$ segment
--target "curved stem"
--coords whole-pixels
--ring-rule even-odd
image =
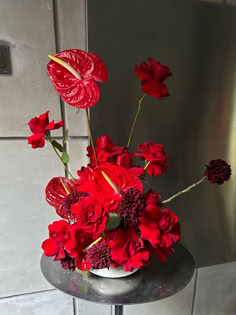
[[[139,114],[141,110],[141,105],[143,100],[146,96],[148,94],[144,94],[139,101],[138,106],[138,107],[135,117],[131,130],[128,141],[127,145],[127,149],[128,148],[132,139],[133,134],[134,130]]]
[[[98,162],[97,155],[95,149],[93,137],[91,127],[89,116],[87,107],[86,109],[86,114],[88,126],[90,136],[91,144],[94,155],[97,165],[99,164]]]
[[[74,176],[73,176],[64,162],[62,158],[52,143],[52,139],[50,135],[48,133],[47,137],[49,140],[55,152],[62,163],[65,169],[74,181],[75,181],[75,180]]]
[[[161,205],[165,204],[171,201],[175,198],[179,196],[184,193],[188,192],[193,188],[200,184],[201,183],[205,180],[207,179],[205,175],[203,178],[196,183],[193,184],[185,189],[181,191],[169,198],[161,202]]]

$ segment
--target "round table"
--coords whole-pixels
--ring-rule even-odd
[[[190,281],[194,273],[195,265],[193,257],[185,247],[180,243],[175,246],[176,251],[172,255],[168,257],[166,263],[160,263],[158,259],[152,260],[150,265],[146,266],[142,269],[131,275],[123,278],[113,279],[99,277],[90,273],[89,272],[87,277],[77,272],[71,272],[63,269],[59,261],[53,261],[53,257],[47,257],[43,255],[41,259],[41,269],[44,276],[49,283],[57,289],[73,297],[92,302],[112,305],[112,315],[123,315],[123,305],[125,305],[154,302],[171,296],[185,288]]]

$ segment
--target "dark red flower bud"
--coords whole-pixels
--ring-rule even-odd
[[[204,173],[208,180],[211,184],[219,184],[219,185],[224,183],[224,181],[228,181],[231,175],[231,169],[230,165],[227,164],[227,162],[221,159],[217,159],[215,160],[211,160],[209,163],[209,165],[206,165],[206,169]]]

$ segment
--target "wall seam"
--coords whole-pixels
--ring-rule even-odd
[[[191,315],[194,315],[194,311],[195,305],[196,295],[198,280],[198,267],[195,272],[194,285],[193,291],[192,302],[191,311]]]
[[[30,295],[35,294],[48,292],[52,291],[56,291],[56,289],[52,288],[53,289],[48,289],[36,291],[24,293],[11,295],[2,297],[0,297],[0,300],[8,299],[17,297]]]
[[[53,0],[53,11],[54,31],[55,43],[56,53],[58,53],[61,49],[61,44],[59,26],[59,7],[58,0]],[[63,136],[64,138],[68,125],[65,110],[65,104],[63,100],[59,96],[59,102],[60,106],[61,116],[64,121],[63,132]],[[67,153],[68,151],[68,147],[67,143],[68,142],[64,143],[64,149]],[[68,173],[66,169],[65,170],[65,175],[67,178],[69,174]],[[69,165],[67,163],[67,167],[70,169]]]

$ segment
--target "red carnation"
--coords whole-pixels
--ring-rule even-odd
[[[144,93],[149,94],[157,98],[158,99],[162,99],[162,97],[165,97],[170,96],[165,84],[162,82],[170,76],[172,76],[172,74],[167,66],[162,66],[159,62],[152,58],[148,58],[150,65],[149,65],[145,62],[142,63],[139,68],[137,65],[134,68],[134,69],[138,76],[141,81],[142,87]]]
[[[49,204],[55,208],[58,215],[65,219],[75,221],[77,216],[71,213],[71,206],[79,201],[80,197],[86,197],[88,194],[78,191],[77,192],[77,187],[74,181],[66,177],[53,177],[50,181],[46,187],[45,192],[46,196],[46,200]],[[65,187],[63,186],[62,182],[64,183]],[[67,192],[65,189],[66,186]]]
[[[99,234],[104,231],[106,227],[106,223],[108,219],[108,214],[105,210],[102,204],[101,204],[92,196],[90,196],[86,198],[81,198],[79,202],[77,204],[73,204],[72,207],[72,213],[76,214],[78,227],[90,233]]]
[[[102,82],[106,82],[108,75],[107,70],[102,60],[97,55],[77,49],[73,49],[60,52],[55,56],[73,68],[72,69],[72,73],[63,66],[52,60],[47,64],[47,72],[56,90],[63,100],[70,105],[79,108],[87,108],[95,105],[98,101],[100,96],[99,87],[95,81]]]
[[[178,218],[173,212],[168,209],[159,210],[155,204],[151,204],[147,206],[143,216],[139,218],[140,223],[139,228],[141,232],[141,238],[149,241],[154,247],[158,246],[168,248],[172,246],[172,245],[180,240],[180,225],[178,222]]]
[[[217,159],[215,160],[211,160],[209,163],[209,165],[206,165],[206,169],[204,173],[205,176],[207,176],[207,178],[211,184],[222,184],[225,182],[223,181],[228,181],[231,175],[231,169],[230,165],[227,164],[227,162],[221,159]]]
[[[95,148],[96,153],[98,161],[101,163],[102,162],[109,162],[114,163],[125,168],[130,168],[132,164],[133,154],[129,152],[128,153],[127,147],[115,147],[115,146],[110,136],[106,135],[102,135],[101,137],[97,138]],[[88,153],[87,155],[90,159],[95,160],[94,152],[93,151],[92,146],[88,146],[87,149]]]
[[[125,271],[130,271],[135,268],[139,268],[149,263],[149,256],[150,256],[149,252],[146,248],[142,239],[138,237],[134,228],[129,228],[126,232],[120,229],[112,231],[111,233],[106,233],[108,244],[111,248],[112,259],[114,263],[112,264],[116,267],[123,265]]]
[[[32,118],[28,123],[28,124],[33,135],[27,138],[28,142],[28,143],[32,145],[32,148],[37,148],[44,147],[45,143],[45,133],[49,130],[53,130],[58,129],[64,126],[64,121],[62,120],[57,123],[54,122],[54,120],[49,123],[49,111],[48,111],[38,117]]]
[[[56,221],[51,224],[48,226],[49,230],[49,239],[45,240],[42,244],[42,247],[46,256],[56,256],[53,260],[58,260],[63,259],[67,256],[65,251],[67,244],[70,240],[69,230],[70,226],[66,221],[62,220],[59,221]],[[71,247],[71,242],[68,252],[69,256],[71,251],[75,244]]]
[[[157,206],[161,204],[160,199],[158,199],[162,196],[160,195],[151,189],[150,188],[146,194],[145,193],[146,201],[146,205],[153,204],[157,205]]]
[[[134,153],[134,156],[137,156],[146,161],[148,164],[146,168],[147,173],[151,176],[157,176],[167,172],[168,164],[166,161],[169,158],[164,151],[164,147],[163,145],[151,142],[147,142],[138,146],[138,150],[144,153]]]

